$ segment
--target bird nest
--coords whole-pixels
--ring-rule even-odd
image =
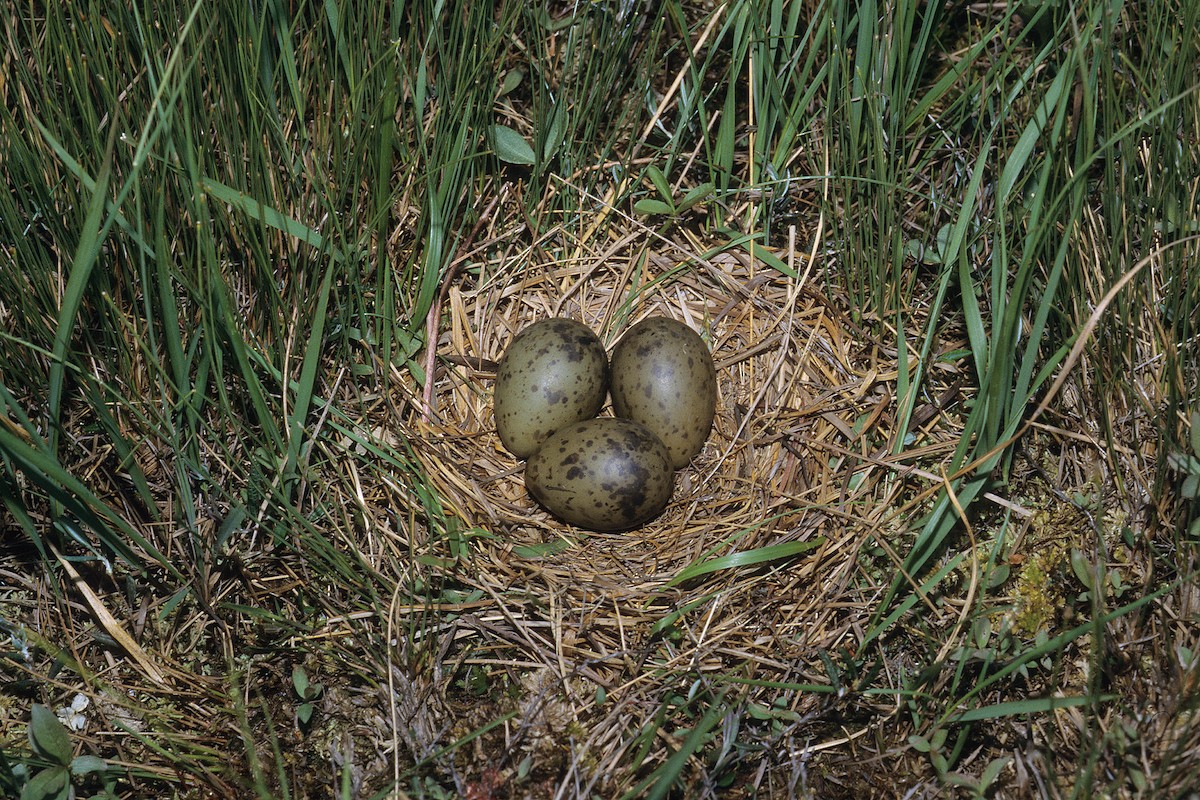
[[[499,253],[443,292],[437,373],[423,401],[415,383],[409,390],[416,408],[403,433],[436,493],[455,539],[471,541],[453,567],[465,601],[440,609],[453,617],[455,645],[439,654],[445,664],[480,664],[543,687],[537,709],[519,708],[520,731],[580,731],[567,763],[598,776],[620,763],[630,731],[655,714],[667,693],[699,680],[713,696],[737,683],[740,699],[785,713],[791,731],[817,746],[848,739],[840,727],[805,729],[801,721],[830,695],[799,688],[829,682],[826,653],[856,650],[880,582],[861,578],[860,550],[889,553],[895,512],[937,480],[891,458],[896,439],[922,440],[905,451],[947,455],[957,439],[947,430],[945,448],[937,441],[946,398],[915,409],[904,431],[896,428],[896,357],[856,327],[844,302],[818,288],[829,265],[802,253],[731,248],[702,258],[650,237],[648,242],[629,237],[593,254],[530,266],[533,257]],[[523,487],[523,463],[504,450],[495,431],[492,408],[495,363],[518,331],[541,318],[567,315],[590,326],[610,348],[628,327],[650,315],[666,315],[694,327],[709,344],[717,370],[719,398],[713,432],[695,461],[677,473],[673,498],[661,517],[622,533],[596,533],[568,526],[543,511]],[[449,559],[447,536],[414,543],[418,554]]]

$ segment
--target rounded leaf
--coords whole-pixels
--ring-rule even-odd
[[[302,698],[306,698],[309,685],[309,680],[306,671],[302,665],[297,664],[293,666],[292,677],[294,687],[298,695]]]
[[[635,203],[634,208],[636,213],[644,215],[660,215],[673,214],[675,210],[673,207],[662,201],[651,198],[643,198]]]
[[[533,165],[536,159],[532,147],[516,130],[502,125],[493,125],[490,130],[494,149],[498,158],[507,163],[521,165]]]
[[[70,763],[72,748],[67,730],[53,712],[46,705],[36,704],[32,708],[28,732],[30,743],[35,752],[65,767]]]
[[[67,797],[69,792],[69,773],[65,767],[59,766],[45,769],[37,773],[23,789],[20,796],[21,800],[56,800]]]
[[[81,755],[72,760],[70,767],[70,772],[76,776],[82,776],[94,773],[98,773],[106,771],[107,767],[107,762],[102,758],[92,755]]]

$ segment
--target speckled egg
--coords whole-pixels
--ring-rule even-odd
[[[635,325],[623,336],[614,349],[610,367],[611,392],[615,415],[643,423],[662,440],[670,454],[674,469],[685,467],[701,449],[710,432],[715,414],[717,393],[715,368],[707,347],[699,335],[687,325],[665,317],[651,317]]]
[[[596,531],[618,531],[638,526],[661,513],[673,493],[674,473],[666,447],[648,428],[632,420],[602,417],[573,424],[554,433],[527,462],[524,481],[528,490],[550,513],[571,524]]]
[[[564,318],[550,318],[525,327],[513,340],[499,362],[495,387],[494,410],[497,431],[505,448],[520,459],[530,456],[548,436],[566,425],[596,416],[603,404],[607,390],[607,358],[603,344],[591,329],[579,322]]]

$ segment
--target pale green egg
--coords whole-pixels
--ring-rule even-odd
[[[625,334],[614,348],[610,368],[611,393],[615,415],[642,423],[657,435],[668,448],[674,468],[683,468],[699,453],[709,435],[714,420],[717,396],[716,373],[710,352],[701,337],[687,325],[666,317],[651,317],[635,325]]]
[[[575,422],[594,417],[603,405],[607,390],[607,358],[603,344],[594,332],[582,323],[566,318],[551,318],[533,324],[520,331],[510,344],[498,365],[494,397],[494,413],[497,431],[503,444],[514,456],[525,458],[534,453],[542,442],[558,429]]]
[[[573,424],[552,434],[526,463],[525,484],[530,494],[555,516],[573,525],[597,531],[615,531],[636,527],[661,513],[670,499],[674,484],[674,471],[665,445],[646,427],[632,420],[602,417]]]

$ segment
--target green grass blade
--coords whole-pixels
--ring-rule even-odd
[[[334,261],[332,257],[326,267],[318,293],[312,326],[288,422],[288,446],[283,472],[285,481],[295,481],[298,477],[298,464],[301,447],[304,441],[304,424],[310,412],[317,374],[320,363],[331,287],[334,274]]]
[[[112,163],[112,149],[117,125],[110,129],[107,154],[90,201],[78,244],[72,262],[56,323],[49,375],[49,389],[47,402],[49,421],[48,440],[50,452],[56,453],[61,429],[61,413],[68,349],[76,323],[76,318],[83,301],[99,253],[102,240],[102,224]]]
[[[640,795],[648,789],[647,800],[660,800],[668,795],[674,787],[688,760],[699,751],[710,731],[718,724],[728,711],[721,694],[708,707],[706,712],[691,729],[678,750],[669,757],[666,762],[640,783],[622,796],[622,800],[629,800]]]
[[[250,217],[316,248],[322,250],[325,246],[325,238],[317,231],[281,213],[275,209],[246,194],[207,177],[202,177],[199,182],[202,189],[219,201],[229,205]],[[341,254],[334,250],[330,250],[328,255],[336,261],[341,259]]]
[[[32,483],[36,485],[55,503],[90,529],[105,548],[139,571],[145,566],[131,548],[130,544],[141,549],[175,576],[180,578],[180,573],[149,541],[91,491],[88,487],[47,453],[34,447],[4,427],[0,426],[0,452],[13,469],[21,473]]]
[[[1071,696],[1032,698],[1024,700],[1005,701],[968,710],[954,715],[947,720],[951,723],[967,723],[1009,717],[1043,714],[1060,709],[1069,708],[1090,707],[1116,699],[1118,695],[1099,695],[1097,696]]]
[[[823,545],[826,540],[823,536],[811,540],[786,542],[731,554],[691,565],[684,569],[667,583],[668,587],[675,586],[697,577],[715,572],[757,565],[795,557]]]
[[[83,189],[95,196],[98,189],[97,181],[90,176],[84,168],[43,124],[40,120],[35,119],[34,123],[44,139],[62,163],[79,182]],[[112,200],[108,199],[105,192],[101,190],[100,195],[105,197],[105,208],[118,225],[132,240],[147,257],[154,258],[155,252],[142,237]]]

